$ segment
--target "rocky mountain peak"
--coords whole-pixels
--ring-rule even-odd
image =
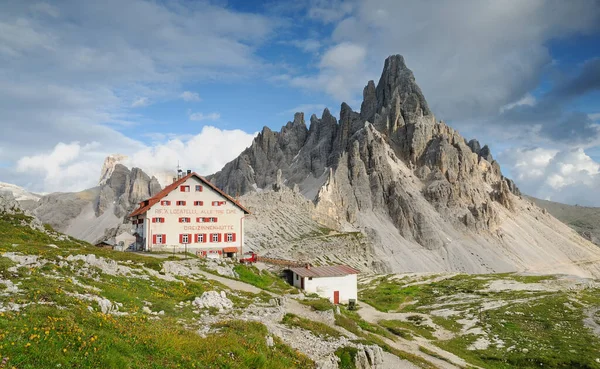
[[[416,83],[415,78],[412,72],[406,65],[404,59],[401,55],[392,55],[385,60],[384,67],[379,81],[376,88],[377,106],[377,110],[393,105],[395,100],[399,100],[405,112],[422,116],[431,114],[427,103],[419,87]]]
[[[478,232],[491,232],[498,224],[500,207],[512,212],[514,195],[518,195],[518,190],[513,182],[503,176],[488,147],[475,140],[468,142],[457,132],[442,122],[437,122],[403,57],[395,54],[386,59],[379,82],[369,81],[364,89],[360,113],[354,111],[346,102],[341,104],[339,122],[326,108],[320,117],[312,114],[308,130],[300,112],[277,133],[265,127],[253,144],[236,159],[209,178],[226,192],[240,194],[261,189],[288,187],[298,187],[299,191],[315,203],[318,214],[326,214],[328,225],[334,219],[338,227],[365,227],[364,219],[372,212],[386,214],[390,222],[404,238],[428,248],[439,248],[445,244],[447,236],[441,233],[439,224],[444,223],[450,230],[454,227],[465,228]]]
[[[99,180],[98,185],[104,185],[108,180],[111,176],[117,164],[121,163],[127,159],[127,156],[119,154],[114,154],[106,157],[103,164],[101,171],[100,179]]]

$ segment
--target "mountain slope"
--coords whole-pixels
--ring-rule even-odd
[[[218,186],[230,193],[260,192],[277,182],[277,172],[281,171],[281,183],[297,190],[315,203],[314,220],[338,230],[361,231],[373,244],[376,258],[393,271],[452,271],[481,272],[550,269],[554,271],[584,275],[597,274],[600,270],[595,261],[600,259],[600,251],[567,227],[522,198],[514,183],[502,175],[500,167],[486,146],[482,147],[475,139],[469,142],[444,123],[436,120],[414,78],[400,55],[388,57],[377,87],[372,80],[365,86],[360,113],[354,111],[346,104],[342,103],[339,123],[326,109],[319,120],[314,114],[307,129],[302,112],[298,114],[277,133],[265,127],[248,149],[210,178]]]
[[[541,208],[546,209],[549,213],[575,230],[583,237],[600,246],[600,208],[596,207],[588,207],[576,205],[575,206],[549,201],[527,196],[527,198]]]
[[[160,185],[154,177],[150,177],[138,168],[129,169],[121,164],[117,164],[110,170],[110,174],[100,186],[75,193],[55,193],[44,196],[40,199],[34,208],[30,210],[42,221],[49,224],[57,230],[77,238],[93,243],[115,236],[117,232],[127,231],[130,227],[123,223],[129,223],[125,216],[133,210],[139,202],[161,191]],[[106,173],[103,168],[103,177]]]

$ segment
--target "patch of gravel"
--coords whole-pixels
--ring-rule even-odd
[[[0,295],[1,296],[9,296],[7,295],[18,293],[20,290],[17,285],[16,285],[12,282],[13,281],[0,279],[0,284],[5,284],[6,288]]]
[[[500,279],[498,280],[494,280],[489,283],[486,289],[481,291],[488,292],[517,291],[536,291],[555,292],[559,290],[548,283],[524,283],[512,280],[506,280]]]
[[[80,300],[87,301],[92,301],[97,303],[100,310],[103,314],[120,315],[129,315],[125,312],[119,312],[119,310],[124,304],[117,302],[114,303],[106,298],[100,296],[88,294],[81,294],[77,293],[65,292],[66,295],[73,297]],[[92,312],[95,310],[91,306],[88,306],[88,310]]]
[[[7,269],[11,272],[16,272],[19,267],[37,268],[42,266],[46,264],[47,260],[42,259],[35,255],[25,255],[20,253],[12,252],[7,252],[2,254],[3,257],[5,257],[18,264],[18,266],[14,266]]]

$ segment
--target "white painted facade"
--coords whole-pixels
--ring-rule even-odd
[[[298,288],[304,290],[308,293],[316,293],[321,297],[329,299],[332,302],[334,302],[334,292],[339,290],[339,302],[346,304],[350,298],[357,301],[357,274],[350,274],[342,276],[328,277],[303,277],[294,272],[292,273],[293,285]],[[304,283],[302,288],[302,279],[304,279]]]
[[[134,231],[138,236],[137,247],[145,251],[158,251],[181,252],[185,250],[187,245],[187,251],[196,253],[200,256],[209,256],[216,257],[227,256],[223,249],[235,247],[238,251],[238,256],[243,249],[244,238],[243,229],[243,220],[246,214],[240,207],[205,183],[196,175],[192,174],[152,205],[143,213],[131,217],[133,223]]]
[[[121,245],[121,241],[122,242],[122,246],[126,249],[131,244],[136,242],[136,237],[127,232],[122,232],[122,233],[115,237],[115,241],[116,245]]]

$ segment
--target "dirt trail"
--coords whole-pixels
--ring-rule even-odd
[[[335,325],[333,320],[333,316],[329,317],[325,314],[320,313],[305,305],[291,298],[287,298],[284,302],[284,306],[285,312],[294,314],[308,319],[326,324],[335,329],[350,339],[355,339],[359,337],[343,328]],[[258,288],[244,282],[218,276],[205,271],[199,271],[202,275],[209,279],[217,281],[234,290],[256,293],[265,292],[275,297],[281,296]],[[406,360],[400,359],[393,355],[384,352],[385,359],[381,369],[418,369],[419,367]],[[445,369],[448,368],[459,368],[436,358],[431,358],[419,351],[417,346],[417,352],[412,352],[415,354],[434,364],[439,368]],[[386,339],[390,345],[407,352],[407,347],[399,346],[394,342]]]
[[[430,343],[430,341],[421,337],[415,337],[414,341],[404,339],[398,336],[395,341],[383,338],[389,345],[399,349],[413,354],[419,356],[441,368],[463,368],[468,366],[467,362],[461,358]],[[423,317],[427,323],[436,329],[435,334],[439,339],[448,339],[454,337],[453,333],[445,329],[434,324],[429,316],[425,314],[415,313],[387,313],[379,311],[364,302],[360,302],[360,309],[356,311],[364,320],[375,325],[381,320],[399,320],[406,321],[407,316],[416,315]],[[419,345],[431,351],[444,358],[446,360],[442,360],[426,354],[419,350]]]

